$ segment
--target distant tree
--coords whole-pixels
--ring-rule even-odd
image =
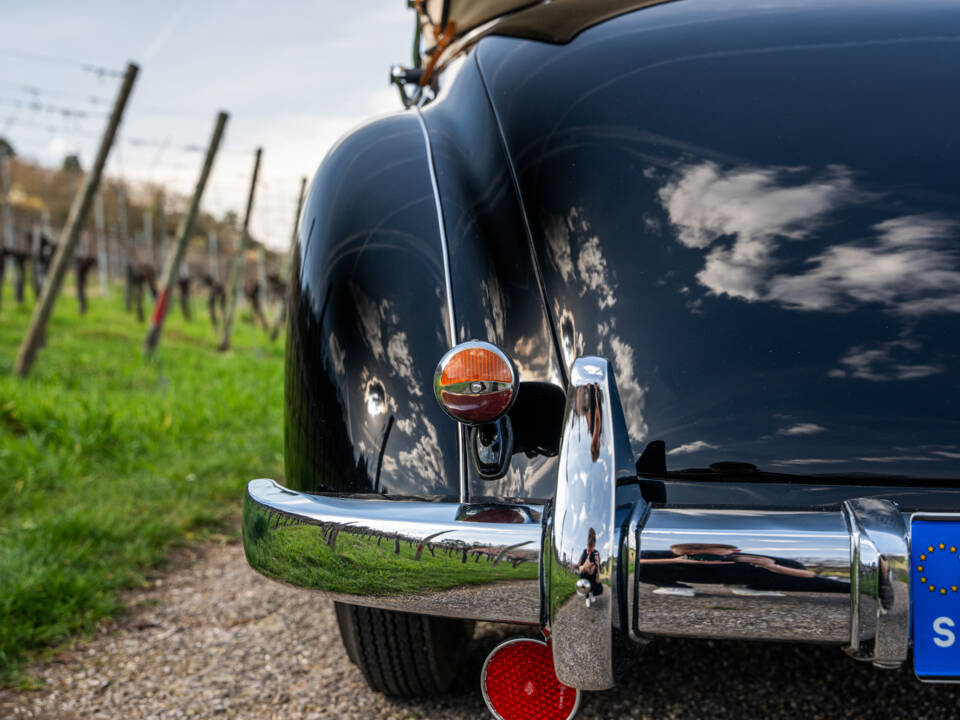
[[[81,173],[83,172],[79,157],[77,154],[69,154],[64,158],[62,168],[63,171],[69,173]]]
[[[223,222],[228,225],[235,228],[239,225],[239,217],[237,213],[233,210],[229,210],[225,212],[223,218]]]
[[[12,157],[16,156],[16,152],[14,148],[10,142],[6,138],[0,137],[0,154],[6,154]]]

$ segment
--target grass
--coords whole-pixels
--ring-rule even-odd
[[[27,381],[11,375],[11,367],[30,316],[32,302],[20,308],[13,302],[8,281],[0,312],[0,683],[22,682],[24,662],[39,650],[55,647],[75,634],[92,632],[100,621],[119,612],[121,591],[144,584],[145,571],[160,565],[173,547],[223,529],[238,515],[245,481],[255,476],[279,476],[281,469],[282,342],[272,343],[240,317],[231,353],[216,352],[216,337],[198,301],[192,323],[185,322],[177,308],[171,309],[159,350],[151,361],[140,350],[147,327],[123,311],[119,293],[91,300],[88,315],[81,317],[68,287],[61,296],[47,332],[47,341]]]

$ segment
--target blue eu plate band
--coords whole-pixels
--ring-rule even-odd
[[[911,516],[911,578],[912,582],[914,669],[918,679],[927,682],[960,682],[960,515],[951,515],[918,513]]]

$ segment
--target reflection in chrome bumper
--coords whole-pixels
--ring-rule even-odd
[[[844,644],[851,655],[883,667],[897,667],[906,659],[909,643],[909,562],[906,524],[893,502],[874,499],[859,499],[845,502],[842,512],[816,512],[692,509],[655,509],[631,542],[636,578],[631,631],[637,639],[647,635],[799,641]]]
[[[380,608],[471,619],[526,623],[550,629],[556,671],[561,682],[583,690],[613,686],[612,631],[616,627],[638,641],[657,635],[820,642],[840,644],[855,658],[894,668],[906,659],[910,637],[908,528],[895,504],[882,499],[855,499],[834,512],[652,507],[641,499],[629,467],[629,443],[612,371],[601,358],[582,358],[572,367],[555,500],[543,508],[530,505],[479,505],[333,497],[296,493],[266,479],[249,482],[243,510],[243,541],[249,564],[266,576],[320,592],[335,600]]]
[[[342,498],[299,493],[287,489],[268,479],[250,481],[244,501],[242,536],[249,565],[266,576],[327,594],[331,599],[380,608],[482,620],[538,624],[540,620],[540,591],[539,568],[541,539],[540,512],[535,506],[506,507]],[[507,519],[515,522],[484,522]]]
[[[841,511],[823,512],[650,508],[640,503],[623,528],[620,556],[601,577],[604,592],[589,607],[575,591],[577,557],[557,550],[547,564],[551,603],[543,616],[540,571],[542,527],[538,508],[529,506],[490,506],[341,498],[297,493],[268,480],[254,480],[248,485],[243,514],[243,543],[250,566],[269,577],[318,591],[335,600],[389,609],[482,620],[551,625],[555,652],[569,648],[558,668],[593,657],[595,670],[611,671],[608,636],[593,620],[600,617],[607,628],[621,624],[609,608],[624,604],[628,635],[638,640],[659,636],[780,640],[843,644],[852,656],[892,668],[905,660],[909,642],[909,583],[906,525],[893,504],[882,500],[850,500]],[[584,640],[574,617],[582,620],[596,642]],[[544,518],[548,535],[558,514]],[[502,522],[477,522],[488,517]]]

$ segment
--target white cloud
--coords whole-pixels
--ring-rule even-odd
[[[810,310],[841,310],[850,308],[854,303],[878,303],[899,314],[912,315],[934,312],[960,312],[960,254],[951,246],[958,226],[955,221],[929,215],[914,215],[894,218],[874,225],[876,240],[834,246],[807,260],[808,270],[797,275],[777,275],[769,280],[767,298],[797,309]]]
[[[659,196],[682,245],[707,251],[703,269],[697,273],[697,280],[712,293],[752,301],[770,301],[797,310],[845,311],[863,303],[876,303],[897,314],[911,316],[935,312],[960,312],[960,253],[955,242],[960,222],[932,214],[903,215],[882,221],[872,226],[873,237],[834,245],[804,260],[801,272],[780,272],[784,259],[778,252],[784,243],[811,239],[837,207],[872,200],[875,196],[856,190],[851,170],[832,165],[819,177],[807,182],[794,181],[801,168],[738,168],[723,171],[716,163],[710,162],[686,167],[660,190]]]
[[[577,261],[577,268],[583,281],[589,289],[595,292],[598,297],[598,303],[601,310],[611,307],[616,303],[615,287],[610,280],[606,261],[602,253],[600,242],[597,235],[589,238],[581,245]]]
[[[379,310],[376,301],[366,295],[359,286],[351,283],[350,290],[356,309],[356,316],[359,322],[362,336],[364,340],[378,360],[383,358],[384,352]]]
[[[574,279],[574,266],[572,258],[570,243],[570,233],[566,222],[563,218],[550,216],[544,222],[546,241],[547,258],[560,273],[564,281],[568,283]]]
[[[336,373],[339,377],[343,377],[345,373],[345,350],[343,350],[336,336],[331,331],[328,335],[328,345],[331,359]]]
[[[646,438],[648,427],[644,417],[645,399],[645,388],[640,385],[634,374],[634,349],[615,335],[611,335],[610,343],[613,354],[613,363],[618,390],[630,438],[634,443],[639,444]]]
[[[426,431],[420,434],[413,449],[409,451],[402,451],[398,453],[398,460],[400,465],[413,470],[415,475],[425,479],[441,477],[441,466],[440,461],[441,455],[436,427],[425,417],[420,418]]]
[[[798,168],[744,168],[725,172],[714,162],[686,167],[676,179],[666,184],[659,192],[659,197],[676,229],[679,242],[689,248],[706,249],[722,238],[732,237],[732,245],[714,247],[707,255],[705,267],[697,275],[698,280],[713,292],[751,300],[761,300],[764,280],[774,266],[773,256],[780,239],[802,239],[821,224],[827,213],[855,196],[850,172],[838,166],[829,168],[824,176],[808,183],[787,185]]]
[[[877,382],[918,379],[944,372],[945,367],[926,362],[922,363],[910,362],[911,356],[922,352],[922,347],[919,343],[908,340],[898,340],[871,347],[855,346],[840,360],[841,368],[834,368],[827,374],[831,377],[848,377]]]
[[[408,346],[406,332],[400,331],[391,336],[387,349],[387,357],[394,372],[404,379],[408,392],[417,396],[422,395],[422,387],[415,373],[413,360]]]
[[[485,309],[484,318],[485,329],[487,330],[488,338],[491,342],[498,343],[502,342],[505,331],[506,302],[500,286],[497,274],[491,269],[487,279],[481,282],[482,297]]]
[[[718,446],[712,444],[702,440],[697,440],[690,443],[683,444],[668,451],[666,455],[676,455],[692,453],[707,449],[716,449]]]
[[[580,295],[586,295],[588,291],[593,293],[601,310],[611,307],[616,303],[616,283],[613,279],[604,256],[602,244],[598,236],[589,234],[590,224],[582,216],[580,208],[572,208],[566,218],[547,216],[543,222],[545,228],[547,260],[558,270],[565,283],[577,282],[578,278],[581,284]],[[574,262],[574,249],[577,253]]]
[[[934,451],[933,454],[946,458],[951,459],[960,459],[960,452],[956,452],[946,451],[941,450],[939,451]]]
[[[908,462],[913,462],[918,461],[925,462],[936,461],[941,458],[937,458],[922,456],[907,456],[889,456],[863,457],[857,458],[861,461],[866,462],[885,463]]]
[[[844,459],[804,458],[793,459],[771,462],[772,465],[809,465],[832,464],[845,463],[848,461]]]
[[[824,427],[813,423],[802,423],[779,429],[776,434],[787,436],[800,436],[816,434],[828,430]]]

